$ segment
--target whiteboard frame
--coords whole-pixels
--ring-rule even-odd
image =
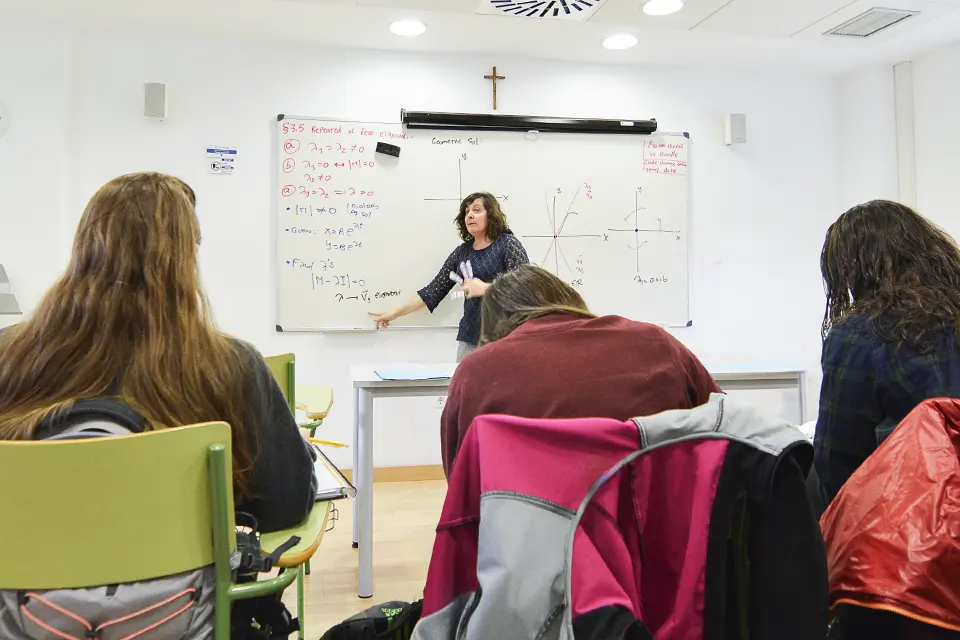
[[[687,247],[686,257],[687,283],[686,290],[687,312],[687,323],[680,325],[669,325],[670,328],[689,328],[693,326],[693,322],[691,304],[691,281],[693,272],[691,259],[692,251],[692,243],[693,229],[691,211],[692,206],[691,199],[692,188],[691,187],[691,157],[692,147],[691,136],[689,132],[666,132],[658,135],[679,135],[684,137],[688,140],[687,171],[686,214],[685,212],[687,235],[686,241]]]
[[[689,132],[683,131],[656,132],[633,134],[639,136],[681,136],[688,140],[686,206],[685,216],[686,222],[686,265],[687,279],[685,296],[687,308],[687,321],[683,324],[674,324],[659,322],[652,323],[664,328],[689,328],[693,326],[691,303],[692,269],[691,255],[692,251],[691,178],[691,164],[692,138]],[[284,328],[279,324],[280,312],[279,257],[278,253],[280,208],[279,201],[274,198],[273,239],[272,258],[274,270],[273,279],[279,285],[275,287],[275,329],[277,333],[368,333],[380,331],[376,326],[368,329],[353,327],[314,329],[310,328]],[[292,119],[323,122],[358,123],[362,121],[326,117],[300,116],[291,114],[279,113],[274,121],[273,142],[275,161],[271,178],[271,193],[276,194],[279,184],[277,180],[280,168],[279,139],[279,123],[286,119]],[[458,325],[412,325],[393,327],[393,331],[459,329]],[[397,125],[406,130],[405,124],[401,120],[393,122],[365,122],[368,124]],[[517,135],[524,135],[518,130]],[[597,135],[609,135],[601,133]]]

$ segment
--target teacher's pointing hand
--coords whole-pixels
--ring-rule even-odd
[[[392,320],[396,319],[396,317],[392,312],[374,313],[372,312],[368,314],[375,319],[376,329],[387,328]]]

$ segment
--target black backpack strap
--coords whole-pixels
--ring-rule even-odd
[[[93,420],[103,420],[123,426],[133,433],[141,433],[146,431],[147,426],[145,418],[135,410],[121,400],[109,397],[78,400],[65,415],[71,422]]]
[[[148,428],[145,418],[121,400],[111,397],[77,400],[68,410],[54,415],[40,423],[34,436],[37,440],[50,439],[70,439],[144,432]]]
[[[284,553],[295,546],[300,543],[301,539],[299,536],[291,536],[288,540],[278,547],[270,554],[264,557],[264,561],[269,561],[270,568],[272,568]]]
[[[245,574],[270,571],[282,555],[288,550],[300,543],[301,537],[293,536],[268,555],[264,555],[261,548],[259,526],[257,519],[251,514],[238,511],[235,515],[235,522],[237,527],[242,527],[247,530],[237,529],[237,551],[240,556],[239,565],[239,574]]]
[[[231,640],[261,640],[287,638],[300,629],[299,621],[291,615],[284,605],[280,593],[235,602],[231,611],[232,629]],[[263,555],[260,540],[259,522],[251,513],[239,511],[235,513],[237,553],[230,559],[235,578],[239,582],[255,581],[257,573],[270,571],[285,552],[300,542],[300,537],[293,536],[269,555]]]

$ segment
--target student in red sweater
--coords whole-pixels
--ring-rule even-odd
[[[673,336],[660,327],[615,316],[595,317],[575,290],[549,272],[533,265],[524,265],[499,276],[487,290],[482,303],[480,349],[463,359],[452,380],[441,422],[441,446],[445,473],[448,478],[466,432],[476,415],[501,414],[533,418],[556,418],[601,417],[623,420],[673,409],[687,409],[703,404],[719,387],[697,358]]]

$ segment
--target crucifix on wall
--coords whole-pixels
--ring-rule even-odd
[[[493,94],[493,109],[496,110],[497,108],[497,81],[505,79],[505,76],[497,75],[497,67],[493,66],[492,70],[492,74],[483,76],[485,79],[492,80]]]

